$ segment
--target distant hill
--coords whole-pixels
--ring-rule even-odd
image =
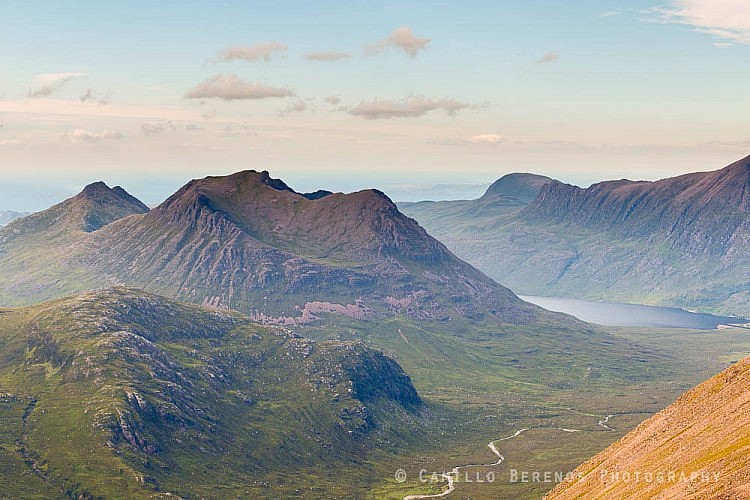
[[[9,211],[0,211],[0,227],[6,225],[16,219],[27,215],[29,214],[25,212]]]
[[[750,403],[750,358],[746,358],[682,395],[670,406],[642,423],[623,438],[576,469],[572,480],[563,482],[549,494],[546,498],[750,498],[750,464],[747,459],[750,452],[750,414],[745,410]]]
[[[544,183],[536,197],[520,208],[496,207],[492,216],[485,212],[478,218],[460,207],[448,208],[405,206],[404,211],[415,218],[460,256],[519,293],[530,295],[566,296],[590,299],[671,305],[745,315],[750,313],[750,156],[718,171],[695,173],[654,182],[619,180],[599,183],[585,189],[555,181]]]
[[[0,492],[10,497],[154,498],[156,493],[190,497],[216,496],[281,497],[309,487],[307,472],[335,468],[338,477],[315,481],[315,496],[351,496],[366,486],[368,454],[379,439],[409,440],[410,425],[417,425],[422,400],[397,362],[355,341],[313,342],[276,327],[259,326],[242,315],[180,304],[154,295],[117,288],[90,292],[29,307],[3,311],[0,317]]]

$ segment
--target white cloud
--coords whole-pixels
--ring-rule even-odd
[[[111,130],[104,130],[97,132],[90,131],[85,129],[74,129],[63,134],[62,138],[71,142],[97,142],[112,139],[118,139],[122,137],[121,133]]]
[[[474,144],[486,144],[495,145],[503,142],[504,138],[497,134],[491,133],[486,134],[479,134],[471,137],[467,139],[467,142]]]
[[[22,144],[22,141],[17,139],[4,139],[0,140],[0,147],[5,146],[18,146]]]
[[[327,51],[325,52],[313,52],[305,54],[304,58],[308,60],[317,61],[335,61],[348,58],[351,56],[347,53],[332,51]]]
[[[671,0],[667,7],[658,8],[653,10],[661,21],[692,26],[698,31],[723,39],[745,44],[750,44],[750,3],[746,0]]]
[[[35,89],[28,92],[28,97],[46,97],[50,96],[59,90],[64,84],[73,79],[79,77],[86,76],[86,73],[78,72],[67,72],[63,73],[50,73],[40,74],[35,77]]]
[[[255,62],[261,60],[268,62],[275,53],[282,53],[287,51],[288,45],[275,41],[255,44],[247,47],[231,47],[221,52],[217,57],[217,61],[242,60],[250,62]]]
[[[277,97],[289,97],[294,94],[288,89],[265,86],[257,83],[247,82],[242,80],[237,76],[233,74],[217,74],[217,75],[201,83],[197,86],[186,93],[185,98],[195,99],[202,98],[218,98],[226,100],[253,99],[259,99]]]
[[[342,102],[341,97],[336,95],[331,95],[333,96],[327,96],[325,99],[326,102],[333,105],[337,105],[341,103]]]
[[[549,52],[536,61],[539,64],[545,64],[554,62],[559,61],[560,57],[559,53],[555,52]]]
[[[442,109],[452,116],[456,114],[459,110],[467,108],[476,108],[475,105],[460,102],[454,99],[447,99],[434,100],[420,96],[411,96],[400,101],[386,100],[375,100],[367,102],[363,101],[355,107],[348,110],[349,114],[357,116],[361,116],[367,119],[377,119],[398,118],[417,117],[422,116],[431,111]]]
[[[395,30],[387,37],[367,47],[369,52],[378,52],[390,48],[394,48],[402,50],[410,56],[415,57],[419,51],[424,49],[431,40],[428,38],[415,37],[410,27],[402,27]]]

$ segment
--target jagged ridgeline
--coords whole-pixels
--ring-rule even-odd
[[[501,179],[478,201],[405,204],[401,207],[459,255],[518,293],[532,295],[552,295],[600,300],[673,305],[737,315],[750,315],[750,161],[749,157],[716,171],[692,173],[653,182],[621,180],[602,182],[583,188],[528,174],[512,174]],[[529,195],[515,197],[495,188],[510,184],[516,186],[512,191]]]
[[[346,194],[323,191],[301,195],[265,172],[245,171],[231,175],[192,180],[161,204],[150,210],[118,187],[111,189],[99,182],[86,187],[82,193],[47,210],[13,222],[0,230],[0,305],[23,305],[92,289],[121,285],[223,310],[236,310],[261,323],[285,325],[308,336],[327,339],[340,334],[365,339],[392,353],[416,379],[429,384],[446,371],[442,364],[520,379],[530,376],[554,387],[580,385],[605,374],[605,379],[628,377],[636,373],[625,364],[647,352],[567,316],[550,312],[525,302],[451,252],[412,219],[402,214],[388,197],[375,189]],[[531,196],[522,178],[494,186],[494,202],[519,192],[524,201]],[[488,360],[478,358],[477,341],[482,341]],[[438,345],[447,342],[454,346],[447,355]],[[338,322],[345,330],[325,328]]]
[[[457,317],[474,319],[493,318],[505,323],[533,323],[542,311],[519,300],[514,294],[459,259],[428,234],[414,220],[404,216],[384,194],[374,189],[348,194],[321,191],[305,195],[297,193],[265,172],[245,171],[233,175],[193,180],[152,211],[119,188],[110,189],[101,183],[90,185],[79,195],[48,210],[14,222],[0,231],[0,301],[5,304],[22,304],[97,287],[121,284],[146,289],[184,300],[242,311],[263,322],[295,324],[313,321],[322,313],[334,312],[359,319],[399,314],[419,319],[444,320]]]
[[[259,325],[238,314],[176,303],[154,295],[117,288],[82,294],[23,308],[1,311],[0,320],[0,489],[8,497],[72,497],[140,498],[169,492],[184,497],[270,497],[302,491],[315,497],[345,495],[368,483],[367,453],[382,440],[396,441],[388,432],[404,433],[418,421],[422,403],[410,380],[395,361],[356,342],[314,342],[277,327]],[[346,481],[338,481],[330,471],[337,468]]]

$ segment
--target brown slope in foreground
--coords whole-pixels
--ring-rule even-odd
[[[559,484],[546,498],[750,498],[750,390],[750,356],[682,395],[676,402],[644,422],[619,441],[576,469],[573,480]]]

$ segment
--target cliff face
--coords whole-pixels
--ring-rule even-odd
[[[750,414],[745,410],[750,403],[750,358],[746,358],[684,394],[673,404],[644,422],[619,441],[577,468],[573,474],[574,479],[560,484],[546,498],[748,498],[750,494],[750,464],[746,459],[750,451]]]
[[[652,182],[623,180],[602,182],[585,189],[555,181],[543,183],[534,199],[522,205],[494,204],[487,209],[477,209],[482,199],[467,202],[425,203],[407,206],[406,210],[459,256],[518,293],[530,295],[563,296],[597,300],[671,305],[737,315],[750,315],[750,156],[717,171],[694,173]]]
[[[723,255],[729,252],[734,242],[747,240],[750,209],[750,156],[718,171],[683,175],[679,177],[652,182],[613,181],[599,183],[584,189],[554,181],[544,186],[537,197],[520,215],[532,219],[546,219],[552,222],[609,230],[623,238],[664,239],[673,247],[692,254]]]

